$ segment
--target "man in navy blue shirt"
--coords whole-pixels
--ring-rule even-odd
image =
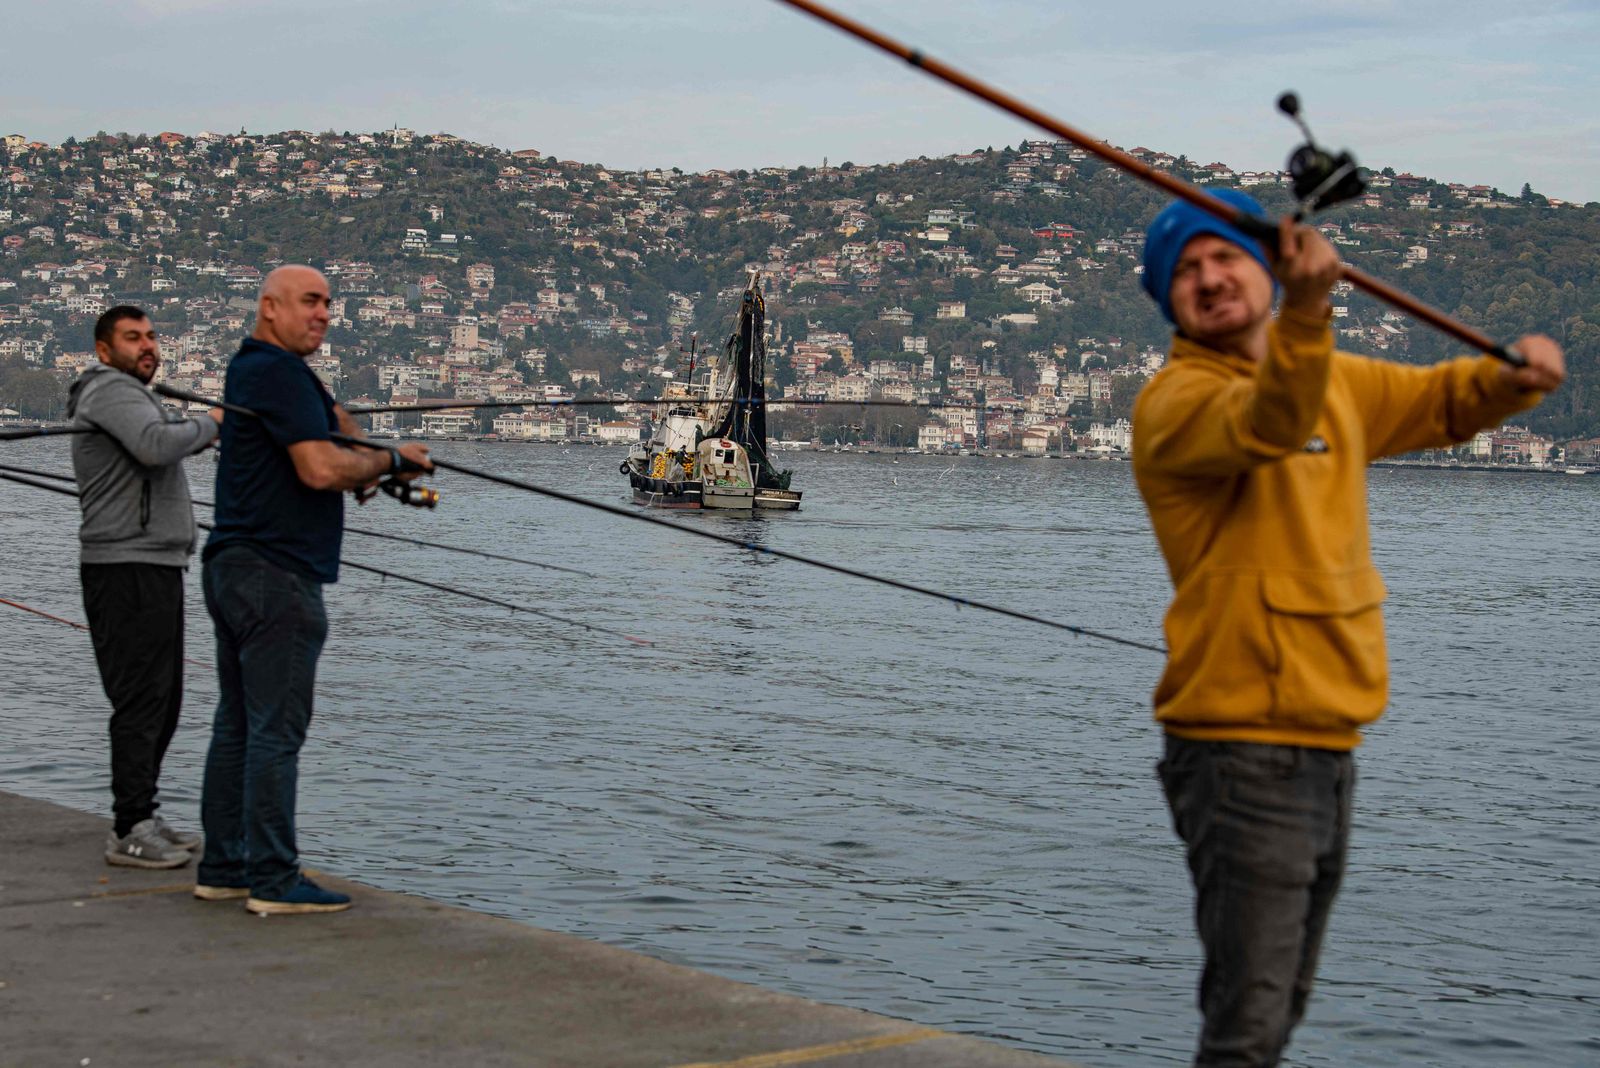
[[[312,714],[314,672],[328,630],[321,585],[337,581],[343,522],[343,491],[369,487],[386,474],[406,481],[431,468],[425,446],[409,444],[393,450],[341,447],[330,434],[361,435],[352,418],[337,405],[303,359],[319,349],[328,324],[329,287],[322,274],[306,266],[281,266],[262,283],[255,329],[229,364],[224,399],[258,414],[224,421],[216,483],[215,529],[204,550],[203,589],[217,637],[219,699],[204,776],[202,811],[205,846],[194,893],[200,900],[246,899],[246,909],[263,915],[338,911],[350,907],[350,897],[320,888],[300,872],[294,833],[298,757]]]

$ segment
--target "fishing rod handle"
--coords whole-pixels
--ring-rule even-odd
[[[429,468],[408,458],[396,447],[387,447],[391,460],[390,475],[427,472]]]

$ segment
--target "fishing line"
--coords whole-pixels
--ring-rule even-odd
[[[527,606],[513,603],[470,591],[359,563],[346,559],[340,559],[341,565],[472,600],[517,612],[523,612],[566,625],[617,638],[642,646],[654,646],[654,641],[627,634],[611,628],[572,619]],[[77,498],[82,495],[77,490],[34,480],[10,473],[10,467],[0,471],[0,479]],[[212,524],[200,522],[196,525],[208,531],[215,530]],[[45,477],[59,478],[63,476],[49,475]]]
[[[587,571],[518,557],[430,541],[396,534],[346,526],[344,532],[372,538],[387,540],[479,557],[515,563],[591,579],[599,579],[598,575]],[[208,507],[216,507],[210,502],[197,500],[193,503]]]
[[[430,456],[431,462],[437,467],[634,520],[647,522],[676,531],[715,541],[745,550],[784,559],[946,601],[958,607],[968,607],[1046,626],[1076,634],[1165,655],[1164,648],[981,601],[965,598],[934,589],[725,535],[686,526],[641,513],[436,458]],[[361,439],[346,439],[356,443]]]
[[[1078,635],[1165,655],[1165,648],[985,602],[965,598],[930,588],[702,529],[689,527],[631,510],[429,456],[430,462],[438,469],[451,471],[632,520],[644,522],[752,552],[787,560],[938,599],[959,607],[967,607],[1046,626]],[[253,411],[238,405],[226,404],[168,386],[159,384],[152,387],[158,393],[176,399],[217,406],[242,415],[257,417]],[[346,445],[382,450],[390,448],[383,444],[340,434],[330,434],[331,439]]]
[[[1088,135],[1010,95],[811,0],[778,0],[896,57],[929,74],[1046,131],[1156,187],[1242,229],[1271,248],[1277,248],[1278,229],[1274,223],[1241,210]],[[1341,264],[1341,277],[1356,287],[1430,325],[1461,342],[1518,368],[1527,364],[1518,352],[1394,287],[1347,264]]]

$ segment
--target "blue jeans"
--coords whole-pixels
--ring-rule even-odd
[[[1178,835],[1183,839],[1196,892],[1195,919],[1206,958],[1199,988],[1203,1025],[1194,1065],[1268,1068],[1278,1064],[1290,1034],[1305,1012],[1314,979],[1321,942],[1345,867],[1355,775],[1353,757],[1347,752],[1264,744],[1192,741],[1167,735],[1165,755],[1158,768]]]
[[[203,576],[204,597],[216,631],[219,696],[205,768],[201,811],[206,846],[196,877],[204,885],[249,887],[254,897],[279,898],[299,881],[295,825],[298,755],[311,720],[316,665],[328,631],[320,584],[284,569],[243,546],[227,547],[205,562]]]

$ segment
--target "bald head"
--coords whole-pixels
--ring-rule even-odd
[[[277,346],[302,357],[316,351],[320,347],[328,325],[329,286],[323,275],[312,267],[301,265],[285,265],[272,270],[263,281],[258,302],[257,319],[253,335],[257,339]]]

